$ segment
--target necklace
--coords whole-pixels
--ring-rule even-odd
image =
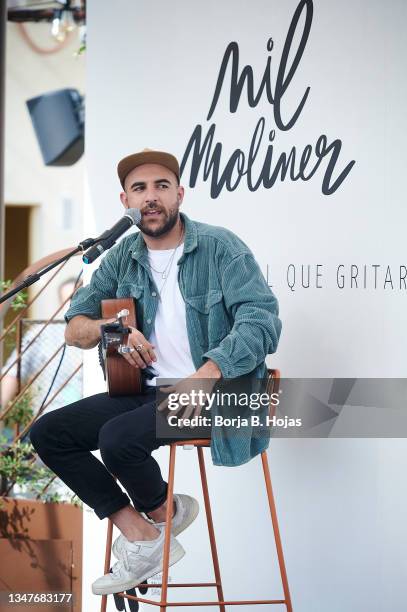
[[[169,258],[164,270],[158,270],[152,266],[149,256],[149,261],[150,269],[157,273],[157,274],[161,274],[162,279],[166,279],[168,276],[169,272],[171,268],[171,265],[175,255],[176,249],[178,248],[179,244],[178,244],[173,251]]]
[[[182,241],[184,234],[184,229],[182,226],[181,236],[179,241],[175,248],[174,248],[166,265],[164,269],[165,270],[158,270],[153,267],[151,263],[150,256],[149,257],[149,263],[150,269],[157,273],[157,274],[161,274],[162,278],[165,279],[167,278],[170,271],[175,254],[177,249],[180,245]]]
[[[181,236],[179,242],[173,250],[171,255],[164,269],[165,270],[158,270],[154,268],[151,264],[150,255],[149,258],[149,263],[150,269],[157,273],[157,274],[161,274],[163,281],[162,285],[159,289],[159,294],[161,298],[162,292],[167,280],[172,267],[173,259],[174,261],[176,251],[181,244],[184,236],[184,226],[181,232]]]

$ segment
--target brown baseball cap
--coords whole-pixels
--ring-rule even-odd
[[[120,160],[117,167],[117,171],[121,184],[124,190],[125,177],[135,168],[144,164],[158,164],[170,169],[176,176],[179,183],[180,177],[180,173],[179,164],[175,156],[167,152],[148,149],[147,148],[140,152],[132,154]]]

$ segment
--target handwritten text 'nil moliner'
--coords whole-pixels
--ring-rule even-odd
[[[189,186],[194,187],[202,170],[203,181],[210,180],[210,196],[217,199],[224,187],[229,191],[234,191],[245,176],[249,191],[255,191],[261,187],[269,190],[278,180],[307,181],[314,176],[323,161],[327,161],[322,181],[321,190],[324,195],[329,195],[335,192],[345,179],[355,164],[353,159],[341,170],[336,170],[343,142],[338,137],[329,143],[326,134],[320,134],[314,145],[308,144],[300,152],[294,145],[288,153],[276,154],[274,147],[276,136],[276,129],[266,129],[266,119],[260,116],[254,129],[247,155],[239,148],[234,151],[221,169],[223,144],[215,141],[216,124],[211,122],[204,137],[202,124],[197,124],[189,140],[181,162],[181,175],[190,160]],[[278,69],[273,94],[271,68],[271,52],[275,44],[271,38],[267,42],[268,55],[264,72],[256,93],[253,66],[247,65],[239,71],[239,46],[237,42],[232,42],[227,46],[220,67],[213,97],[207,118],[208,122],[214,114],[224,84],[226,72],[230,68],[231,77],[229,99],[229,109],[232,114],[237,111],[243,90],[246,85],[247,102],[251,108],[255,108],[264,97],[272,107],[275,127],[284,133],[294,126],[303,110],[311,89],[308,85],[294,112],[287,118],[283,117],[283,99],[298,67],[306,46],[311,28],[313,13],[313,0],[301,0],[295,12],[287,34]],[[299,40],[297,48],[292,50],[292,46],[299,20],[305,10],[303,32],[295,38]],[[267,146],[263,163],[257,159],[260,148],[266,142]],[[287,63],[292,56],[291,64]]]

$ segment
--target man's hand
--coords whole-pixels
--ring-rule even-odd
[[[175,385],[169,386],[164,388],[160,388],[160,392],[163,392],[183,400],[178,402],[178,407],[169,411],[168,417],[179,414],[179,426],[182,427],[182,422],[186,419],[191,419],[199,415],[206,404],[206,394],[211,394],[216,383],[221,377],[221,372],[217,364],[209,360],[192,375],[180,381]],[[169,396],[158,405],[157,410],[161,412],[168,408],[169,400]],[[184,400],[189,397],[192,403],[186,403]]]
[[[128,336],[127,345],[132,351],[127,353],[122,353],[122,355],[132,367],[143,369],[150,365],[157,360],[154,350],[155,346],[148,342],[142,333],[135,328],[131,328],[132,332]]]

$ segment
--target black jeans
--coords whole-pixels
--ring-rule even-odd
[[[39,418],[32,426],[30,432],[31,441],[41,459],[53,471],[102,519],[128,505],[131,500],[135,508],[141,512],[153,511],[164,503],[167,493],[167,483],[163,480],[158,463],[151,456],[152,451],[173,441],[169,438],[161,439],[156,437],[156,413],[155,390],[147,388],[140,396],[109,397],[106,393],[97,394],[46,414]],[[100,449],[104,466],[90,451]],[[128,493],[129,497],[124,493],[115,481],[112,474],[118,479]],[[160,418],[165,418],[164,413],[158,413]]]

